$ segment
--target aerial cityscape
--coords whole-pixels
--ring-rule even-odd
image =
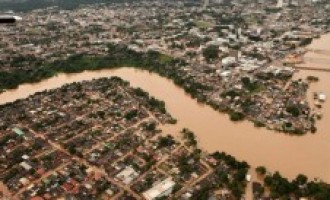
[[[98,199],[131,200],[135,199],[158,200],[163,199],[184,200],[243,199],[250,200],[269,199],[330,200],[330,137],[329,132],[330,102],[327,98],[330,93],[330,3],[326,0],[112,0],[51,1],[41,0],[14,1],[0,0],[0,200]]]

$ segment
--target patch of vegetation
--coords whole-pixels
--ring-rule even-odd
[[[203,55],[207,62],[210,62],[214,60],[219,58],[219,50],[218,46],[212,45],[211,45],[207,47],[203,50]]]
[[[257,92],[261,90],[262,89],[262,85],[256,81],[251,81],[250,78],[246,77],[243,77],[241,80],[243,84],[244,88],[246,88],[249,92],[253,93],[251,92]]]
[[[315,76],[310,75],[309,77],[308,75],[306,79],[311,82],[318,82],[319,80],[319,78]]]
[[[294,180],[290,181],[282,176],[279,172],[276,172],[272,175],[266,176],[264,181],[266,186],[270,189],[271,197],[275,199],[299,199],[303,197],[310,199],[323,200],[330,199],[330,185],[323,182],[309,181],[305,175],[298,175]]]
[[[300,111],[299,107],[298,107],[294,105],[290,105],[292,106],[288,106],[286,109],[286,111],[292,115],[292,116],[297,117],[300,115]]]
[[[262,122],[258,121],[254,121],[254,126],[257,127],[265,127],[266,125]]]
[[[267,171],[266,167],[262,166],[260,166],[256,168],[256,172],[260,175],[264,176],[265,175]]]
[[[186,144],[189,146],[195,146],[197,145],[197,141],[194,133],[188,129],[184,128],[181,132],[183,136],[183,137],[186,141]]]
[[[205,29],[212,27],[214,25],[212,23],[204,21],[196,21],[195,24],[198,28]]]
[[[245,116],[245,114],[240,112],[232,111],[234,112],[230,112],[229,114],[230,116],[230,120],[233,121],[240,121],[244,120]]]
[[[158,137],[158,143],[157,148],[169,147],[175,144],[175,140],[174,139],[171,135],[166,135],[168,136],[162,136]]]

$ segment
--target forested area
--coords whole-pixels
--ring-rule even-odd
[[[185,61],[178,59],[174,59],[166,55],[153,51],[144,52],[144,53],[134,51],[129,49],[124,45],[120,45],[108,44],[109,52],[106,56],[92,56],[83,54],[73,55],[66,59],[57,61],[40,66],[36,66],[33,70],[16,70],[12,72],[6,72],[4,71],[0,72],[0,89],[12,89],[23,83],[28,83],[39,82],[39,81],[53,76],[59,73],[77,73],[86,70],[113,69],[123,67],[132,67],[147,70],[159,74],[159,75],[173,80],[176,85],[180,86],[193,97],[202,101],[203,95],[199,92],[212,89],[187,77],[182,67],[185,66]]]

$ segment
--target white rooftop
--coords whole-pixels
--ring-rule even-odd
[[[121,180],[126,184],[129,184],[133,180],[139,175],[133,168],[129,166],[130,167],[127,167],[118,174],[117,173],[116,178],[120,179]]]
[[[153,200],[160,197],[167,196],[170,194],[171,194],[172,190],[175,185],[175,182],[171,179],[173,178],[168,178],[155,185],[154,187],[143,193],[143,196],[148,200]]]

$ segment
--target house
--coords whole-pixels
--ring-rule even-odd
[[[32,168],[28,163],[24,161],[25,162],[21,162],[20,165],[22,167],[26,170],[28,171],[28,170],[32,169]]]
[[[326,95],[323,93],[319,93],[318,96],[318,100],[321,102],[325,102],[326,100]]]
[[[222,63],[222,67],[226,69],[227,68],[231,67],[236,64],[236,58],[234,57],[225,57],[227,58],[223,58],[221,62]]]
[[[18,128],[14,128],[13,130],[18,136],[22,136],[26,134],[21,130]]]
[[[118,174],[117,173],[116,178],[120,180],[126,184],[128,184],[132,182],[136,177],[138,177],[139,174],[131,167],[129,167],[131,166],[127,167]]]
[[[224,71],[220,73],[220,75],[223,79],[224,78],[231,76],[232,72],[230,71]]]

